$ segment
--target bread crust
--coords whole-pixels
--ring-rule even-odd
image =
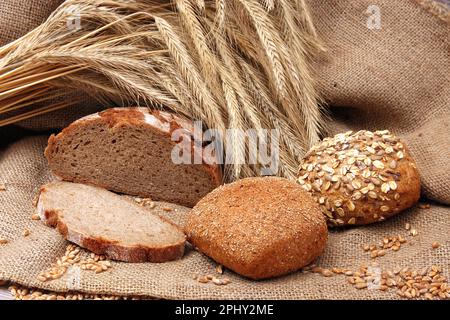
[[[324,214],[328,218],[329,226],[362,225],[382,221],[397,214],[402,211],[413,206],[420,199],[420,177],[416,164],[404,142],[386,130],[373,132],[362,130],[356,133],[350,132],[338,135],[316,145],[305,157],[299,171],[299,182],[315,199],[319,203]],[[350,172],[356,176],[343,182],[342,171]],[[356,150],[360,156],[360,161],[354,155],[344,156],[344,153],[353,152]],[[341,157],[339,163],[335,162],[339,152]],[[326,186],[326,179],[330,180],[330,184]],[[330,174],[325,171],[333,169]],[[320,172],[325,172],[319,178]],[[324,171],[324,165],[328,166]],[[369,147],[369,152],[365,151]]]
[[[52,155],[57,147],[58,141],[64,139],[65,136],[87,123],[96,124],[106,124],[111,130],[125,126],[133,126],[149,128],[167,137],[168,142],[175,146],[177,142],[171,140],[172,134],[175,130],[179,129],[183,130],[182,135],[192,139],[194,128],[192,122],[177,115],[167,112],[140,107],[130,107],[128,108],[113,108],[94,114],[87,116],[76,121],[64,129],[57,135],[52,134],[49,138],[44,154],[53,173],[58,177],[64,180],[90,184],[109,189],[109,186],[103,185],[99,182],[72,176],[60,171],[52,165]],[[211,179],[212,189],[222,184],[223,176],[220,164],[211,164],[218,162],[202,152],[202,166]],[[137,192],[132,195],[143,197],[151,197],[152,195],[142,192]],[[192,207],[195,203],[179,203],[183,205]],[[122,190],[118,190],[110,189],[117,192],[123,192]]]
[[[286,179],[271,177],[263,178],[249,178],[219,187],[205,197],[193,208],[189,214],[185,229],[189,241],[202,252],[226,267],[246,277],[257,280],[280,276],[297,270],[307,265],[317,258],[324,250],[328,236],[326,222],[318,206],[308,193],[304,191],[296,183]]]
[[[74,230],[69,229],[60,217],[62,212],[58,210],[46,210],[43,197],[46,191],[46,187],[41,187],[37,208],[37,213],[41,218],[45,224],[56,229],[65,239],[82,247],[98,255],[104,255],[113,260],[135,263],[142,263],[146,262],[161,263],[179,259],[184,256],[185,246],[185,239],[173,244],[162,246],[149,246],[139,245],[127,246],[115,241],[101,237],[92,237]],[[180,228],[166,219],[159,217],[164,221],[169,223],[178,229],[182,232]]]

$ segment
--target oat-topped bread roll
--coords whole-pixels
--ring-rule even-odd
[[[420,183],[419,174],[415,163],[403,142],[386,130],[373,132],[363,130],[356,132],[348,132],[336,135],[332,138],[327,138],[312,148],[305,157],[300,169],[298,181],[305,190],[309,191],[320,205],[322,212],[326,215],[330,226],[365,224],[383,220],[401,211],[414,205],[420,197]]]
[[[161,217],[140,206],[131,200],[113,193],[102,188],[81,184],[66,182],[54,182],[42,186],[37,207],[37,212],[43,221],[48,225],[54,227],[68,240],[99,255],[105,255],[111,259],[128,262],[164,262],[177,259],[183,256],[185,244],[185,235],[179,228]]]
[[[219,165],[209,165],[213,159],[206,159],[207,154],[203,154],[203,164],[174,164],[171,154],[176,142],[171,141],[172,132],[180,128],[181,136],[187,138],[193,136],[193,126],[191,122],[176,115],[165,112],[153,111],[146,108],[114,108],[81,119],[73,123],[56,136],[51,135],[45,153],[50,167],[54,174],[67,181],[93,184],[117,192],[170,202],[192,207],[206,194],[221,184],[221,169]]]
[[[271,177],[263,178],[248,178],[220,187],[209,194],[198,203],[189,214],[185,232],[188,236],[189,241],[201,251],[222,265],[244,276],[254,279],[263,279],[283,275],[299,269],[310,263],[320,255],[324,250],[327,238],[327,228],[325,220],[318,206],[308,193],[303,190],[296,183],[286,179]]]

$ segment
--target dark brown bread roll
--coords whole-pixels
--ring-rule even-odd
[[[263,279],[283,275],[299,269],[315,260],[324,250],[327,238],[327,228],[325,220],[318,206],[308,193],[303,190],[296,183],[282,178],[267,177],[265,178],[248,178],[217,188],[201,200],[193,209],[189,215],[185,230],[190,242],[202,252],[226,267],[244,276],[254,279]]]
[[[386,130],[373,132],[361,130],[355,133],[351,131],[337,135],[332,138],[327,138],[312,148],[305,157],[300,169],[298,181],[303,188],[311,193],[320,206],[322,211],[328,219],[328,225],[335,226],[366,224],[384,220],[414,205],[420,197],[420,179],[416,165],[404,143],[399,139]]]

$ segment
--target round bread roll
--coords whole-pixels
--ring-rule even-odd
[[[327,230],[326,221],[317,205],[310,195],[295,183],[286,179],[271,177],[263,178],[249,178],[219,187],[202,199],[192,210],[189,214],[185,230],[190,242],[202,252],[227,268],[252,279],[263,279],[283,275],[299,269],[307,265],[317,258],[324,250],[327,238]]]
[[[351,131],[336,135],[332,138],[327,138],[312,148],[306,155],[300,169],[298,181],[303,188],[311,193],[320,206],[327,219],[330,226],[358,225],[382,221],[414,205],[420,197],[420,179],[416,165],[404,143],[387,130],[373,132],[361,130],[355,133]]]

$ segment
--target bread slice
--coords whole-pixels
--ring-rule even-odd
[[[185,235],[178,227],[152,213],[130,200],[98,187],[67,182],[53,182],[41,187],[37,209],[40,217],[48,225],[54,227],[68,240],[99,255],[104,255],[111,259],[129,262],[163,262],[177,259],[183,256],[185,244]]]
[[[191,122],[176,115],[165,112],[151,111],[147,108],[113,108],[81,119],[73,123],[58,134],[50,137],[45,153],[50,167],[54,174],[66,181],[93,184],[116,192],[149,198],[154,200],[165,201],[191,207],[195,205],[202,197],[221,184],[221,169],[219,165],[209,165],[214,160],[203,155],[203,164],[174,164],[171,155],[176,142],[170,140],[174,130],[179,129],[183,137],[190,138],[193,134],[193,126]]]

